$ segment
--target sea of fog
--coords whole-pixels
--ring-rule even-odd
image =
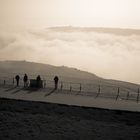
[[[140,83],[140,73],[139,75],[140,67],[140,34],[131,33],[125,34],[118,34],[111,32],[104,32],[100,31],[100,32],[92,30],[85,30],[78,28],[74,28],[71,30],[67,29],[67,30],[63,29],[45,28],[47,29],[33,30],[11,31],[4,31],[0,32],[0,60],[26,60],[36,62],[46,63],[54,65],[64,65],[74,67],[94,73],[102,77],[112,79],[116,79],[138,83]]]

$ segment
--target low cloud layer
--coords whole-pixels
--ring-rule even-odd
[[[44,29],[46,30],[31,31],[9,32],[0,32],[0,60],[24,60],[47,63],[54,65],[63,65],[75,67],[84,70],[94,73],[105,78],[118,79],[133,82],[140,83],[140,73],[139,75],[140,68],[139,64],[140,64],[140,34],[129,34],[127,35],[115,34],[108,32],[85,31],[81,30],[73,29],[72,31],[64,30]]]

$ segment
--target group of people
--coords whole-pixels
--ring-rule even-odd
[[[26,73],[23,78],[24,86],[24,87],[28,87],[28,77]],[[59,80],[58,76],[55,76],[53,80],[54,80],[54,88],[57,89],[58,87],[58,82]],[[17,86],[19,86],[19,84],[20,76],[18,75],[15,76]],[[36,78],[37,84],[38,86],[39,84],[39,83],[41,80],[41,78],[39,74]]]
[[[23,78],[24,86],[25,87],[29,86],[28,85],[28,77],[26,73]],[[21,76],[17,75],[15,77],[17,85],[18,87],[19,85],[19,83],[20,77]]]

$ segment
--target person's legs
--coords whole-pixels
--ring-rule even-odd
[[[17,86],[19,86],[19,80],[17,80]]]
[[[37,79],[37,85],[36,85],[38,89],[39,87],[39,81]]]
[[[55,89],[59,88],[58,87],[58,83],[56,81],[55,83]]]
[[[56,90],[58,87],[58,83],[56,83]]]
[[[27,84],[27,80],[25,83],[25,87],[29,86]]]

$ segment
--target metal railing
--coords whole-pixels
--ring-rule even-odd
[[[129,100],[139,102],[140,98],[140,91],[139,87],[135,88],[136,89],[132,88],[120,87],[109,85],[97,84],[93,84],[77,83],[61,81],[59,81],[58,86],[58,90],[61,91],[65,91],[60,93],[71,94],[86,96],[91,96],[96,98],[98,97],[107,98],[111,98],[117,101],[117,100],[121,99],[122,100]],[[16,82],[14,78],[5,77],[1,77],[0,80],[0,86],[16,86]],[[52,80],[41,79],[43,80],[43,88],[54,88],[54,81]],[[19,86],[23,86],[24,85],[23,80],[24,79],[20,79]]]

